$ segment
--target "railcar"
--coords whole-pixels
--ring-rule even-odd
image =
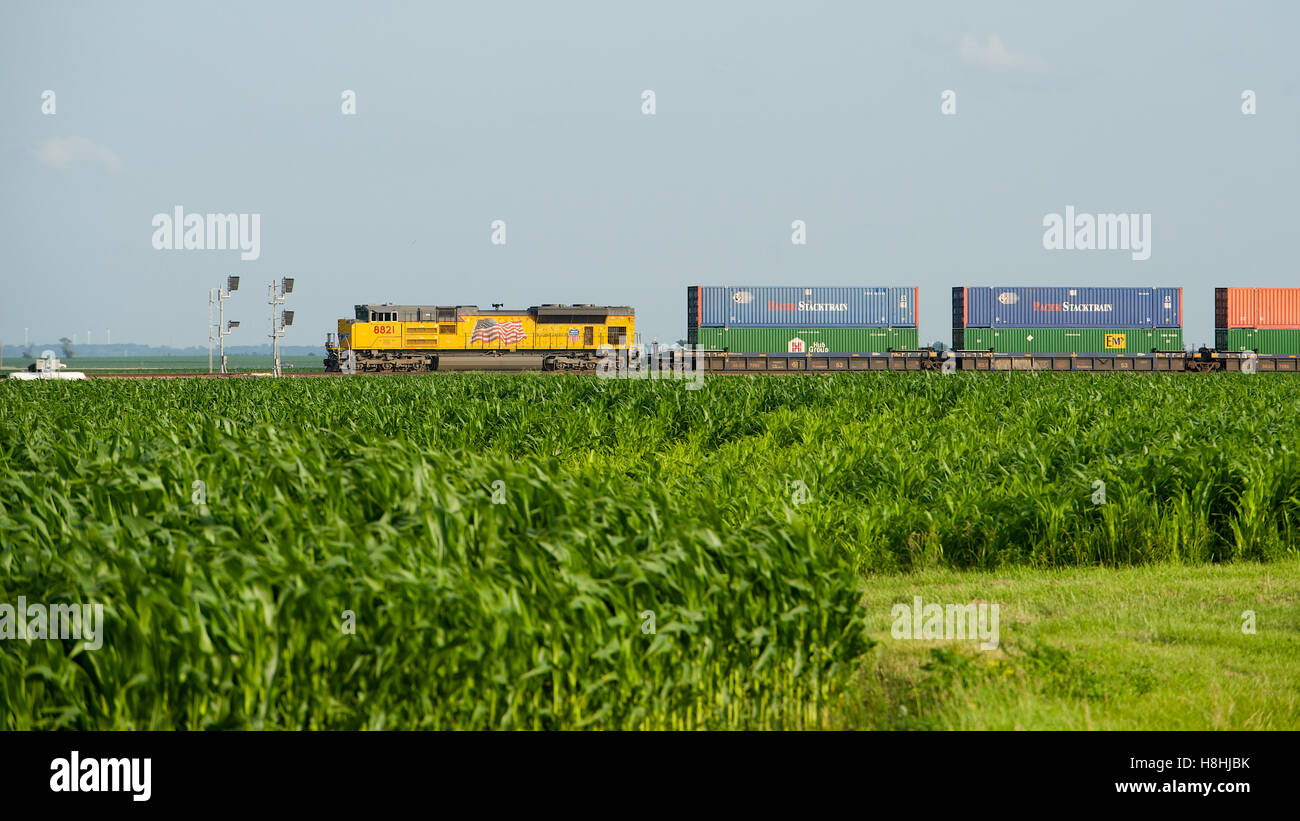
[[[843,353],[871,354],[918,347],[917,326],[917,286],[782,286],[744,285],[740,286],[689,286],[687,290],[687,342],[708,349],[726,352],[762,354]]]
[[[373,304],[356,305],[353,317],[337,320],[337,338],[327,337],[325,370],[348,373],[385,372],[420,372],[440,370],[595,370],[602,346],[620,350],[636,344],[635,313],[632,307],[585,304],[547,304],[521,309],[503,309],[499,303],[487,310],[474,305],[405,305]]]
[[[1220,352],[1252,352],[1265,356],[1300,356],[1300,288],[1271,287],[1265,288],[1243,287],[1221,287],[1215,289],[1215,349]]]

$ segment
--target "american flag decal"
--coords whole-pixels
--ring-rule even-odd
[[[469,342],[499,342],[509,345],[517,344],[524,339],[526,335],[520,321],[508,322],[499,322],[488,317],[477,321],[472,331]]]

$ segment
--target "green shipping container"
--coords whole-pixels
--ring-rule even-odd
[[[1237,352],[1256,350],[1261,354],[1300,354],[1300,329],[1228,329],[1226,333],[1227,341],[1225,350]]]
[[[1150,353],[1153,348],[1164,351],[1183,350],[1182,330],[1177,328],[1108,329],[1006,328],[967,328],[959,329],[964,337],[962,347],[967,350],[989,350],[1007,353],[1044,353],[1143,354]]]
[[[918,344],[918,330],[911,327],[881,328],[734,328],[700,327],[698,331],[698,343],[707,349],[724,350],[741,353],[882,353],[890,349],[916,349]]]

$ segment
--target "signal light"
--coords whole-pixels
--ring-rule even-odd
[[[227,276],[227,292],[233,292],[238,290],[240,280],[240,276]]]
[[[283,319],[282,326],[287,327],[293,325],[294,311],[286,310],[282,312]]]
[[[282,278],[282,293],[287,294],[292,293],[294,285],[294,278]]]

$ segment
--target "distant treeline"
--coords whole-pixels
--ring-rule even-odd
[[[71,347],[76,357],[130,357],[207,356],[208,350],[207,346],[194,346],[183,348],[134,344],[72,344]],[[11,358],[38,357],[44,350],[52,350],[62,358],[64,346],[60,341],[31,345],[26,353],[22,345],[4,344],[3,355],[6,359]],[[227,356],[238,355],[257,355],[270,356],[272,352],[271,345],[227,345],[225,349]],[[281,356],[324,356],[324,351],[321,346],[281,346]],[[217,349],[214,345],[214,356]]]

